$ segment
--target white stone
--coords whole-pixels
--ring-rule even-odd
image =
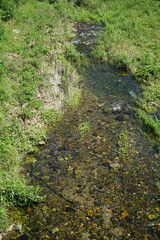
[[[14,28],[13,33],[19,34],[20,32],[20,30],[19,29],[15,29]]]
[[[17,224],[16,226],[15,224],[15,229],[19,231],[21,234],[22,232],[22,224]]]
[[[8,227],[7,232],[12,231],[15,226],[15,224],[13,224]]]

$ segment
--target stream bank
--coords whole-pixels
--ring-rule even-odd
[[[39,147],[35,147],[44,144],[46,139],[48,125],[52,124],[62,117],[64,106],[76,104],[80,98],[81,93],[79,81],[79,75],[75,69],[69,61],[69,57],[66,54],[71,44],[69,39],[74,36],[73,31],[74,26],[68,19],[63,22],[62,18],[55,8],[46,2],[32,1],[27,1],[23,4],[19,4],[15,12],[14,17],[3,23],[4,29],[3,37],[0,42],[1,48],[0,73],[1,75],[0,100],[0,163],[0,226],[0,232],[4,232],[8,225],[13,225],[12,218],[10,218],[10,210],[14,206],[24,206],[40,201],[38,190],[35,186],[28,186],[22,166],[24,163],[24,156],[29,153],[35,153]],[[15,225],[20,224],[14,222]]]

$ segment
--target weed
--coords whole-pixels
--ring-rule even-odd
[[[90,126],[88,122],[83,122],[79,124],[78,127],[78,128],[81,133],[82,134],[91,130]]]
[[[37,186],[38,187],[31,186],[27,186],[25,181],[23,178],[19,179],[18,177],[13,176],[10,180],[3,183],[3,186],[0,191],[1,193],[1,201],[7,203],[7,205],[14,206],[27,206],[32,204],[36,202],[39,202],[43,200],[43,199],[44,198],[39,196],[39,192],[40,188]]]
[[[154,119],[150,116],[144,111],[139,109],[138,111],[137,109],[137,115],[138,117],[143,123],[146,127],[147,131],[151,133],[157,137],[159,138],[160,136],[160,121],[157,119],[156,118]]]
[[[7,224],[8,220],[7,222],[7,212],[5,207],[0,207],[0,231],[2,231],[5,227],[6,229]]]
[[[128,137],[126,131],[121,131],[118,137],[119,152],[118,150],[118,152],[120,156],[124,156],[122,155],[127,154],[128,146]]]
[[[82,93],[81,89],[80,89],[76,88],[78,89],[73,89],[73,91],[69,92],[69,97],[67,101],[66,100],[66,105],[70,107],[74,107],[78,105],[80,101],[82,94]]]
[[[43,111],[41,117],[44,122],[48,124],[54,124],[59,120],[61,119],[63,115],[61,111],[54,109],[47,109]]]

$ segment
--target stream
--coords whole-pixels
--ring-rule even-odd
[[[141,90],[139,85],[129,73],[124,69],[119,69],[104,62],[97,62],[90,53],[95,44],[95,38],[103,29],[103,25],[81,24],[77,24],[77,36],[71,41],[77,46],[78,50],[89,58],[90,63],[84,75],[84,83],[83,98],[79,106],[66,112],[63,118],[57,126],[50,131],[47,142],[34,157],[35,161],[28,164],[27,168],[32,184],[39,184],[42,188],[42,192],[46,197],[45,202],[24,209],[23,232],[17,238],[12,237],[9,239],[36,240],[58,239],[63,240],[71,239],[78,240],[153,240],[160,239],[160,199],[159,161],[157,156],[156,147],[142,131],[135,116],[135,111],[134,100],[137,100]]]

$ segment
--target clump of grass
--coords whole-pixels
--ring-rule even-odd
[[[39,187],[29,186],[26,185],[26,181],[23,178],[19,179],[18,177],[12,176],[14,177],[9,176],[10,180],[3,182],[3,185],[0,190],[1,196],[1,201],[6,203],[6,205],[11,206],[28,206],[34,203],[41,202],[43,199],[44,198],[39,196],[39,192],[40,188]]]
[[[72,108],[78,105],[80,101],[82,96],[82,92],[81,89],[77,89],[79,88],[75,89],[75,88],[70,92],[69,93],[69,97],[65,102],[67,107]]]
[[[56,109],[47,109],[43,111],[41,117],[44,122],[48,124],[53,124],[54,122],[54,124],[61,119],[63,115],[61,111]]]
[[[146,127],[147,130],[155,136],[159,138],[160,138],[160,121],[157,119],[155,118],[154,120],[151,116],[147,116],[149,115],[144,111],[139,109],[138,111],[137,109],[137,115],[138,117],[143,123]]]
[[[0,231],[3,231],[7,226],[8,221],[7,220],[7,211],[5,207],[3,206],[1,207],[0,208]]]

